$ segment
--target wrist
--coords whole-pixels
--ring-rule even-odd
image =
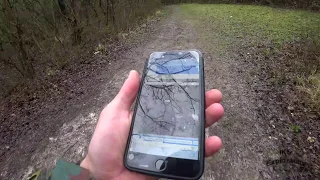
[[[80,167],[84,168],[88,170],[92,173],[90,162],[88,157],[86,156],[80,164]]]
[[[80,168],[81,167],[88,170],[90,173],[91,178],[95,180],[97,179],[97,178],[94,173],[94,169],[92,169],[92,164],[89,157],[87,156],[89,155],[87,155],[80,164]]]

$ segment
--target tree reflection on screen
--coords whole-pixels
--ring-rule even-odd
[[[200,99],[199,76],[199,62],[190,52],[180,54],[176,53],[165,53],[159,58],[150,59],[146,72],[142,89],[138,103],[137,113],[135,119],[134,133],[152,134],[187,137],[198,137],[199,132],[199,128],[197,128],[200,124],[199,119]]]

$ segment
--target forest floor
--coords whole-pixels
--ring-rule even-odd
[[[145,60],[153,51],[183,49],[198,49],[204,54],[205,64],[206,89],[216,88],[221,90],[224,96],[222,104],[225,108],[225,115],[222,120],[212,127],[206,130],[207,135],[221,136],[224,146],[214,157],[206,159],[206,169],[202,179],[315,179],[320,174],[320,131],[319,112],[307,104],[296,87],[295,76],[290,70],[284,77],[279,67],[287,66],[286,59],[319,56],[318,50],[302,52],[303,47],[283,42],[291,40],[297,35],[294,30],[286,31],[287,27],[272,29],[268,26],[259,27],[259,23],[253,26],[257,32],[264,32],[260,30],[265,27],[270,34],[259,33],[249,34],[255,31],[246,23],[256,19],[252,14],[261,13],[261,17],[266,17],[282,15],[290,20],[284,22],[300,23],[294,15],[289,15],[293,11],[252,6],[220,5],[183,5],[168,7],[158,12],[165,16],[151,18],[135,30],[122,34],[122,40],[113,44],[101,44],[112,51],[107,54],[100,52],[91,52],[79,67],[65,70],[50,82],[50,86],[23,94],[14,91],[15,98],[6,99],[1,106],[1,116],[0,179],[25,179],[39,168],[54,166],[57,159],[61,158],[77,163],[84,158],[100,112],[105,105],[113,99],[132,68],[142,72]],[[308,13],[297,11],[309,20],[311,24],[318,23],[319,14]],[[247,15],[246,20],[239,19],[242,13]],[[282,23],[271,21],[281,27]],[[302,31],[308,33],[305,27]],[[266,18],[264,23],[270,22]]]

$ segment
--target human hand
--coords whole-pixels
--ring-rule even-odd
[[[94,133],[90,143],[88,153],[84,160],[82,161],[81,166],[89,170],[96,179],[128,179],[132,180],[137,179],[141,180],[146,179],[152,179],[152,177],[129,171],[124,167],[123,158],[132,119],[132,112],[130,108],[136,97],[139,88],[140,80],[139,74],[135,71],[131,71],[128,78],[115,98],[102,110]],[[206,93],[206,127],[210,126],[217,121],[223,116],[224,111],[223,107],[219,103],[222,99],[222,95],[220,91],[216,90],[211,90]],[[206,139],[205,144],[205,156],[207,157],[211,156],[221,148],[222,145],[221,138],[213,136]]]

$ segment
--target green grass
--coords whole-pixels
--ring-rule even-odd
[[[264,6],[242,5],[210,4],[184,4],[180,6],[181,11],[181,15],[186,17],[196,25],[199,40],[206,50],[215,52],[218,56],[224,56],[228,53],[244,52],[253,51],[257,53],[263,52],[263,56],[270,57],[274,54],[281,54],[282,57],[290,54],[295,56],[288,59],[293,62],[287,64],[295,73],[294,77],[298,80],[298,88],[307,95],[311,108],[315,110],[320,110],[320,76],[319,68],[315,62],[312,68],[308,60],[312,54],[319,59],[319,50],[311,50],[320,46],[320,13],[298,10],[275,8]],[[270,73],[275,84],[282,84],[286,82],[285,74],[286,70],[283,66],[273,69]],[[287,51],[285,45],[291,42],[297,43],[311,41],[312,45],[305,48],[301,51],[297,52],[293,49],[293,51],[286,54]],[[279,60],[278,58],[270,60],[270,64]],[[302,64],[297,66],[297,62],[302,62]],[[299,74],[304,74],[304,76],[299,78]]]
[[[301,132],[301,127],[298,125],[292,125],[291,128],[294,133],[297,133]]]
[[[319,42],[320,42],[320,13],[309,12],[298,10],[290,10],[267,7],[263,6],[241,5],[234,5],[214,4],[210,5],[186,4],[182,6],[182,11],[186,16],[190,15],[190,18],[197,21],[199,27],[204,27],[207,29],[208,33],[214,31],[217,36],[213,37],[209,34],[207,35],[219,40],[219,44],[228,45],[238,39],[244,38],[248,39],[254,43],[258,41],[269,41],[278,44],[289,41],[298,40],[301,38],[312,38]]]

